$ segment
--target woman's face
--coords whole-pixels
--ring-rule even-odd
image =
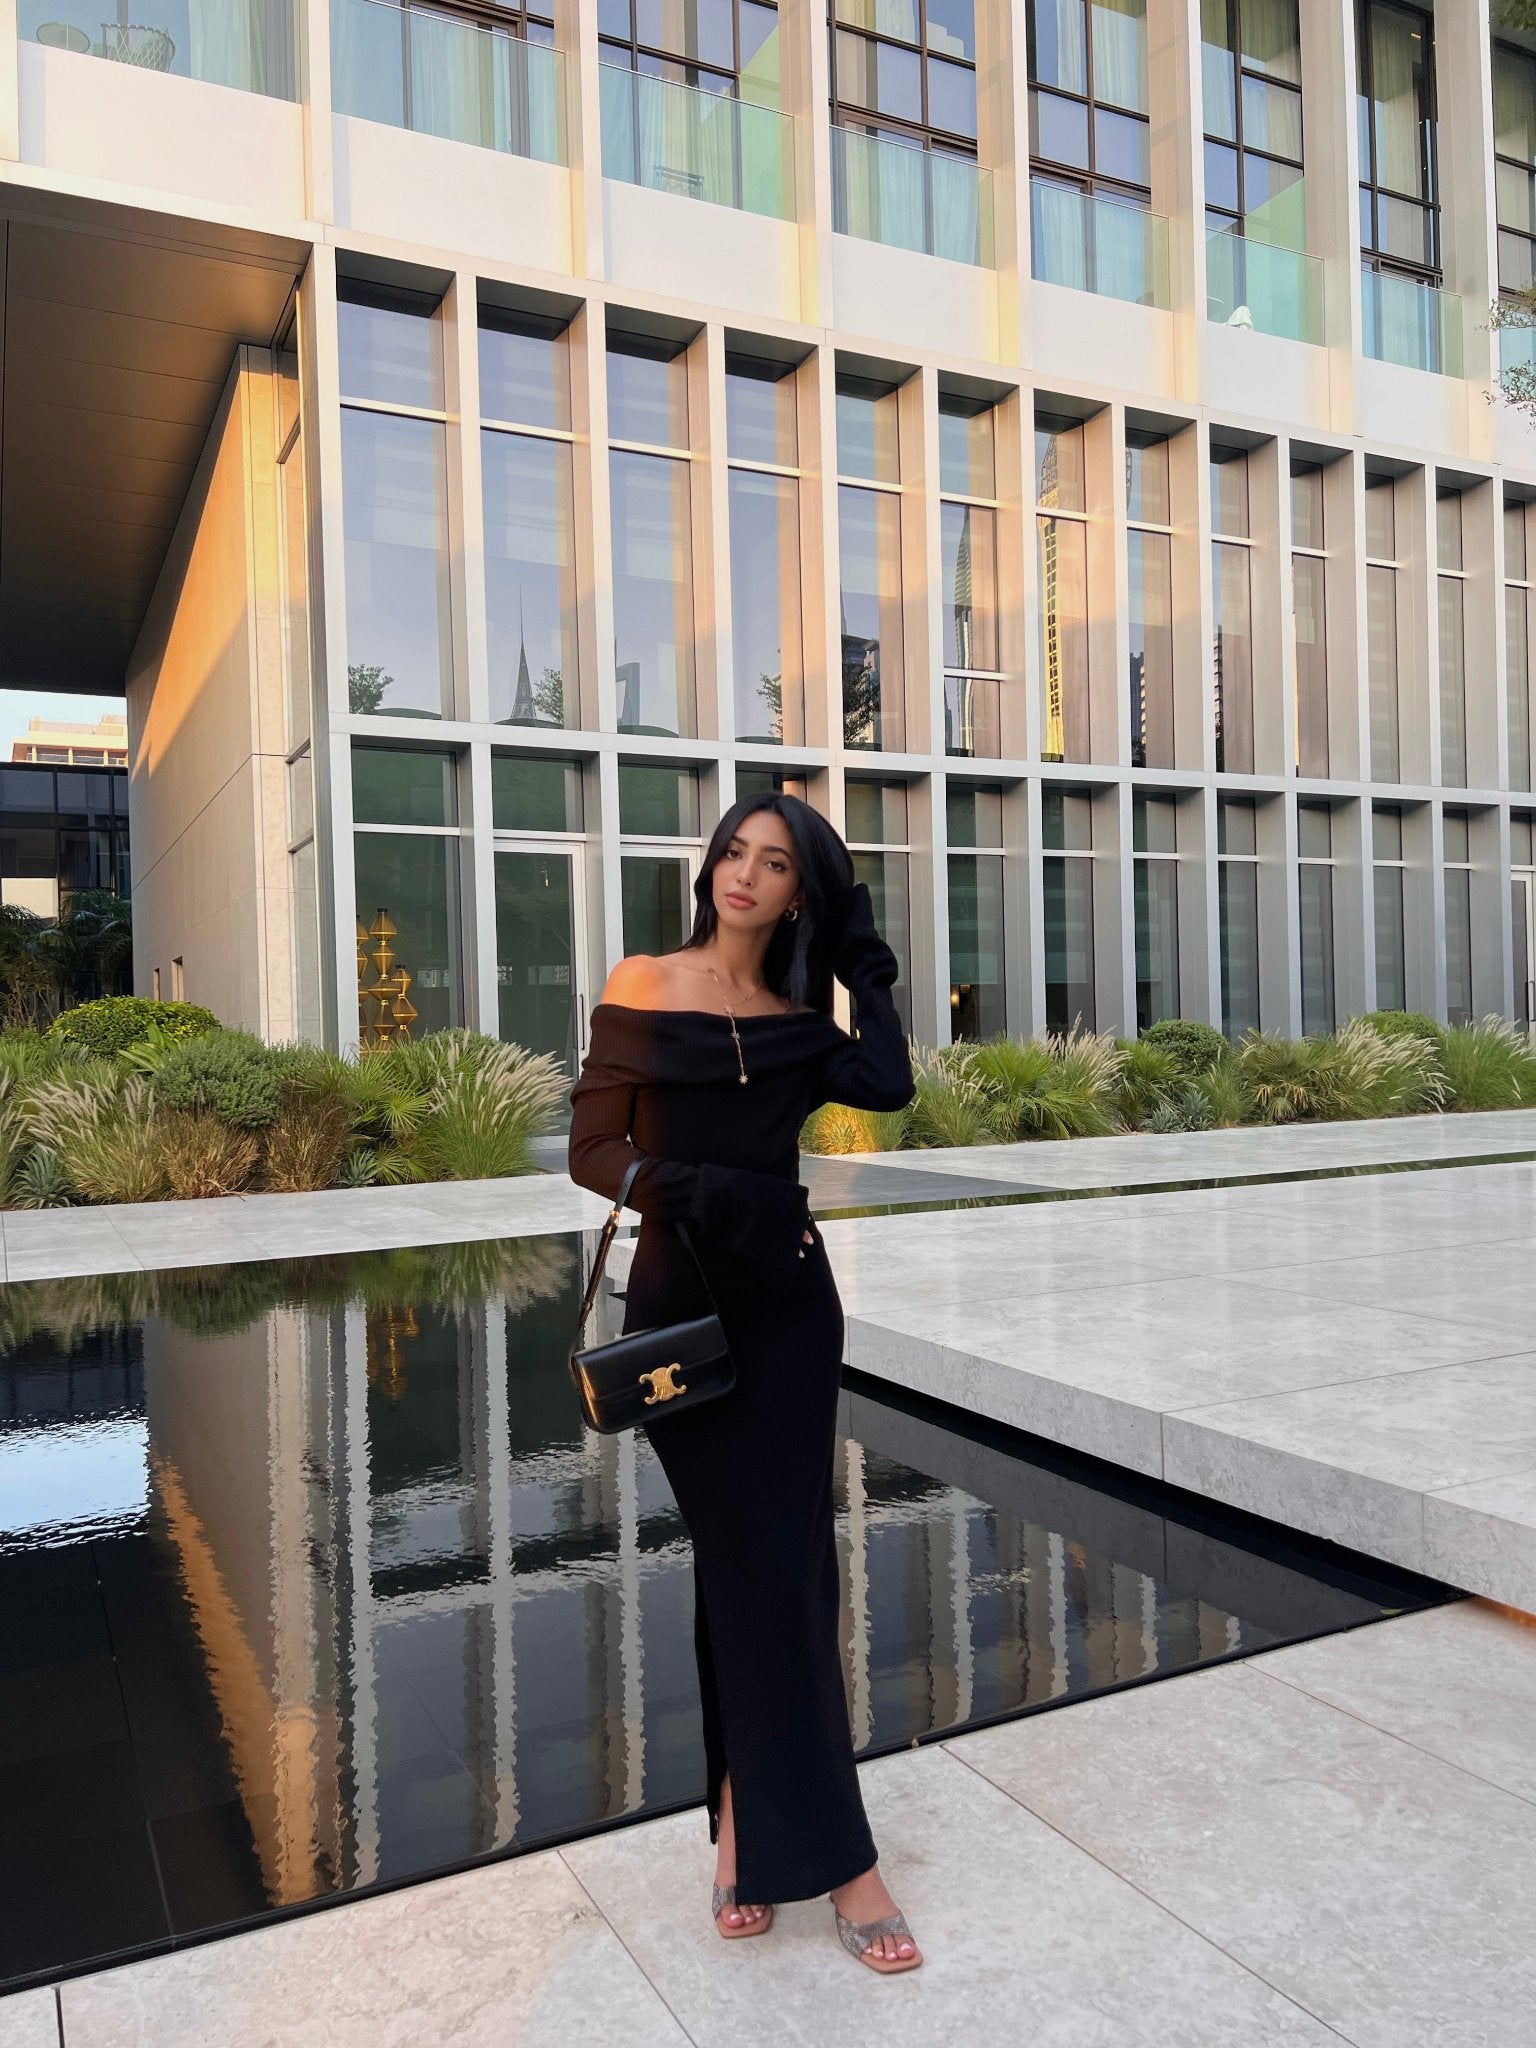
[[[748,814],[711,873],[712,901],[721,926],[745,933],[773,928],[788,909],[798,908],[801,898],[799,873],[790,835],[783,818],[773,810],[761,809]]]

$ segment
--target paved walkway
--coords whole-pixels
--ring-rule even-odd
[[[545,1852],[0,2002],[0,2048],[535,2048],[965,2048],[991,2041],[1071,2048],[1530,2048],[1536,1987],[1536,1626],[1468,1601],[1078,1704],[864,1766],[864,1786],[886,1870],[930,1957],[922,1971],[889,1983],[872,1978],[835,1946],[825,1901],[791,1905],[765,1940],[724,1945],[707,1920],[710,1851],[699,1812],[648,1823]]]
[[[849,1362],[871,1373],[1152,1476],[1536,1612],[1536,1162],[1401,1174],[827,1223],[823,1228],[849,1313]]]

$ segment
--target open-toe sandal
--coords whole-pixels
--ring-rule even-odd
[[[736,1885],[722,1887],[716,1884],[712,1889],[712,1911],[718,1931],[724,1939],[748,1938],[766,1933],[773,1924],[774,1909],[771,1904],[764,1908],[762,1917],[754,1923],[744,1922],[739,1928],[722,1925],[719,1916],[725,1910],[738,1905]]]
[[[880,1974],[899,1974],[919,1967],[923,1960],[903,1914],[898,1912],[869,1923],[854,1923],[843,1916],[834,1906],[837,1934],[844,1947],[868,1968]],[[913,1942],[914,1953],[907,1958],[886,1959],[871,1952],[880,1938],[890,1935]]]

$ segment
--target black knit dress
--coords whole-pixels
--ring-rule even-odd
[[[738,1382],[729,1396],[646,1427],[694,1542],[695,1638],[701,1689],[711,1841],[716,1838],[722,1778],[730,1771],[737,1846],[737,1897],[753,1905],[821,1895],[867,1870],[877,1858],[857,1784],[838,1642],[839,1589],[831,1488],[844,1319],[820,1235],[803,1244],[810,1217],[798,1173],[798,1130],[809,1111],[827,1100],[876,1109],[901,1107],[912,1093],[904,1034],[888,992],[897,964],[869,922],[866,939],[838,961],[856,997],[858,1037],[850,1039],[829,1017],[810,1011],[738,1019],[747,1083],[742,1086],[728,1018],[704,1011],[643,1011],[607,1003],[594,1008],[591,1047],[572,1095],[571,1176],[611,1199],[636,1152],[646,1157],[629,1199],[643,1219],[628,1289],[625,1329],[642,1329],[709,1312],[699,1273],[674,1223],[685,1220],[727,1335]]]

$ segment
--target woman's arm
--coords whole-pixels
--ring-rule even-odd
[[[813,1093],[812,1108],[828,1101],[876,1111],[895,1111],[907,1105],[914,1092],[906,1035],[890,992],[900,970],[896,957],[876,929],[868,886],[860,882],[853,889],[834,971],[855,999],[855,1036],[844,1038],[827,1056]]]

